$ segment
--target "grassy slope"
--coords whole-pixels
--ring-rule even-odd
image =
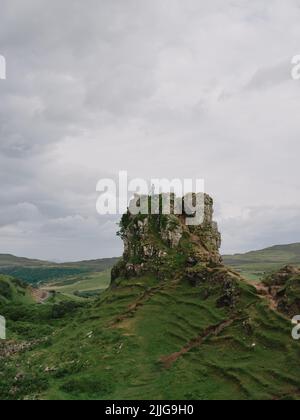
[[[34,336],[49,337],[48,342],[39,344],[31,350],[0,362],[1,377],[0,398],[41,397],[47,399],[247,399],[265,399],[298,398],[300,381],[299,344],[290,338],[291,327],[289,321],[269,309],[267,304],[256,295],[254,288],[242,282],[240,286],[241,297],[238,308],[233,312],[215,307],[220,292],[217,286],[204,285],[195,289],[185,282],[157,283],[157,279],[148,277],[125,282],[119,288],[105,291],[96,302],[85,304],[83,308],[66,314],[63,318],[53,319],[50,304],[39,307],[23,306],[23,313],[19,314],[21,320],[9,321],[9,333],[21,340],[27,337],[27,332],[15,326],[21,322],[33,323]],[[231,318],[236,320],[217,335],[208,335],[200,345],[195,345],[172,365],[168,366],[161,362],[161,358],[181,350],[192,340],[204,334],[207,328]],[[18,382],[13,378],[21,374]],[[210,292],[208,299],[206,293],[208,288]],[[14,314],[11,308],[6,310]]]
[[[33,300],[29,290],[25,285],[15,279],[11,278],[12,277],[0,275],[0,303],[14,303],[18,304],[21,303],[28,304],[33,303]]]
[[[253,251],[245,254],[227,255],[223,257],[225,264],[233,267],[248,278],[255,280],[260,278],[267,272],[275,271],[288,264],[300,266],[300,243],[296,243],[296,244],[276,246],[259,251]]]

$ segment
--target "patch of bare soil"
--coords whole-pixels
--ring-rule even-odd
[[[50,294],[50,293],[44,290],[40,289],[31,288],[30,290],[32,298],[38,303],[43,303],[49,298]]]

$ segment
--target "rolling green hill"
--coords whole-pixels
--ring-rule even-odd
[[[51,265],[52,263],[45,261],[38,260],[34,259],[30,259],[21,257],[17,257],[13,255],[9,254],[0,254],[0,266],[1,268],[15,266],[13,267],[20,266],[24,267],[28,266],[30,267],[39,266],[37,267]]]
[[[11,350],[11,356],[2,358],[0,345],[0,367],[2,374],[0,389],[0,399],[159,399],[287,399],[299,397],[299,343],[292,340],[290,322],[278,313],[270,310],[268,304],[257,295],[255,289],[233,276],[238,299],[233,308],[216,304],[224,294],[221,270],[216,267],[209,276],[196,287],[182,276],[175,276],[173,280],[160,282],[154,274],[127,280],[119,280],[113,289],[108,289],[97,301],[78,306],[68,303],[57,305],[19,305],[14,308],[10,305],[0,305],[0,311],[8,320],[8,340],[6,347]],[[16,351],[16,343],[26,344],[26,351]]]
[[[46,261],[32,260],[29,259],[16,257],[11,255],[1,254],[0,257],[0,274],[8,275],[34,285],[36,284],[48,282],[52,280],[59,280],[66,279],[71,276],[79,276],[90,273],[98,273],[109,270],[118,260],[118,258],[112,258],[78,262],[64,263],[58,264]]]
[[[258,279],[263,277],[265,273],[277,270],[286,265],[300,265],[300,242],[295,244],[285,245],[278,245],[258,251],[254,251],[243,254],[230,255],[226,255],[223,257],[224,263],[232,267],[250,279]]]

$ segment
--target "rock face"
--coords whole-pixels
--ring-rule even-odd
[[[288,316],[292,317],[300,314],[300,269],[292,266],[286,266],[278,271],[266,277],[264,281],[265,286],[267,286],[277,305],[278,310]]]
[[[203,219],[200,225],[191,226],[186,223],[188,215],[184,212],[180,215],[174,214],[175,200],[179,200],[175,196],[171,196],[171,214],[162,214],[162,210],[156,215],[134,215],[129,211],[122,217],[119,234],[124,243],[124,250],[123,259],[112,271],[112,281],[119,277],[130,277],[140,275],[144,272],[155,272],[159,278],[171,275],[177,268],[185,266],[195,266],[200,263],[221,264],[221,257],[219,251],[221,239],[217,224],[213,220],[213,199],[204,193],[203,197]],[[160,199],[161,195],[156,197]]]

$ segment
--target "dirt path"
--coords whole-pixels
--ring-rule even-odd
[[[170,282],[165,282],[158,286],[157,286],[145,291],[134,303],[132,303],[124,313],[116,318],[112,325],[116,326],[122,322],[123,322],[129,318],[132,318],[137,311],[147,302],[160,291],[164,290],[167,287],[176,287],[176,284],[177,286],[179,280],[176,277],[176,279]]]
[[[202,345],[205,340],[210,337],[219,335],[222,331],[231,325],[239,318],[236,316],[228,320],[224,321],[218,325],[212,326],[206,329],[203,334],[199,335],[197,338],[192,340],[179,351],[167,356],[162,357],[160,360],[167,369],[179,358],[194,348]],[[275,296],[276,289],[273,290],[274,294],[273,295],[269,288],[262,283],[254,283],[248,280],[248,284],[252,285],[256,290],[261,299],[263,299],[267,301],[270,309],[274,311],[278,311],[278,305],[274,296]]]
[[[190,351],[194,348],[201,346],[206,339],[210,337],[217,336],[224,330],[231,325],[238,319],[237,316],[231,318],[216,325],[208,327],[203,333],[196,338],[192,340],[179,351],[167,356],[161,357],[160,361],[164,366],[166,368],[170,368],[175,361]]]

